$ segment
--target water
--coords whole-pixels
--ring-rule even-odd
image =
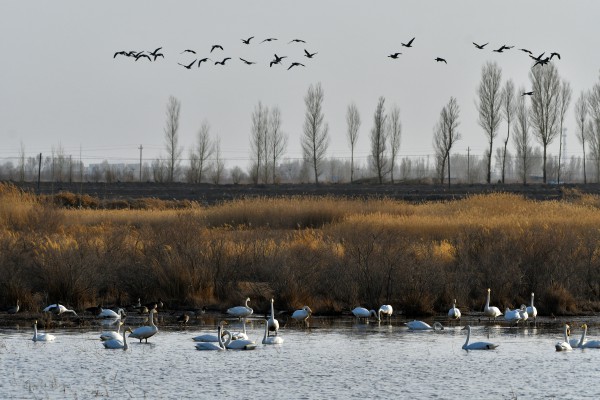
[[[0,398],[56,399],[121,398],[175,399],[186,398],[288,399],[356,398],[429,398],[452,399],[477,398],[503,399],[516,398],[600,398],[600,350],[588,349],[562,353],[555,351],[554,344],[561,339],[562,328],[557,324],[543,328],[507,328],[499,324],[491,327],[473,326],[471,341],[485,340],[500,344],[498,350],[465,352],[461,348],[466,338],[466,331],[450,327],[441,332],[410,332],[397,321],[391,326],[383,324],[355,325],[349,319],[314,323],[311,330],[285,327],[279,331],[285,342],[280,346],[259,345],[255,351],[197,351],[191,338],[202,333],[215,333],[217,329],[195,326],[182,331],[167,331],[163,329],[145,345],[132,340],[128,351],[104,349],[97,337],[101,329],[82,331],[52,330],[57,337],[54,343],[31,342],[31,329],[1,331],[0,339]],[[260,323],[249,324],[248,336],[260,343],[264,331]],[[598,338],[598,328],[593,328],[587,333]],[[578,328],[573,330],[573,335],[581,335]]]

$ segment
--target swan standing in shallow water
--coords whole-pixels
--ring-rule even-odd
[[[519,312],[520,320],[524,322],[528,320],[529,316],[526,305],[522,304],[519,310]]]
[[[526,310],[530,317],[532,317],[536,323],[537,317],[537,310],[535,306],[534,305],[534,294],[532,291],[530,301],[531,305],[526,308]]]
[[[222,351],[226,350],[225,346],[222,340],[222,326],[220,323],[217,329],[217,335],[212,335],[214,336],[218,339],[216,344],[213,342],[201,342],[196,344],[196,349],[199,350],[213,350]]]
[[[367,310],[366,308],[362,307],[357,307],[352,310],[352,314],[360,321],[361,318],[364,318],[366,322],[368,322],[368,318],[372,315],[376,318],[377,318],[377,313],[373,310]]]
[[[153,314],[157,311],[153,309],[149,311],[149,325],[136,328],[129,336],[140,340],[140,344],[144,338],[147,344],[148,338],[154,335],[158,332],[158,328],[156,326],[153,321]]]
[[[122,320],[118,322],[116,331],[107,331],[103,332],[100,334],[100,338],[102,341],[106,341],[114,339],[121,341],[123,341],[123,337],[120,333],[121,325],[122,327],[123,323]]]
[[[33,325],[34,333],[32,340],[35,342],[40,341],[54,341],[56,337],[54,335],[46,333],[38,333],[37,326],[37,320],[36,320]]]
[[[265,323],[265,330],[264,335],[262,340],[262,344],[269,344],[273,345],[278,344],[283,344],[284,341],[282,337],[278,336],[268,336],[268,323]]]
[[[444,330],[444,328],[441,323],[437,322],[435,322],[432,326],[422,321],[413,320],[404,324],[411,330],[434,330],[432,331],[440,330]]]
[[[471,333],[471,329],[470,325],[466,325],[462,330],[466,330],[468,331],[466,340],[462,347],[462,349],[467,350],[492,350],[498,347],[499,345],[493,343],[487,342],[476,342],[469,344],[470,335]]]
[[[241,339],[237,340],[232,340],[232,335],[229,331],[225,330],[224,333],[228,338],[224,344],[226,349],[235,350],[254,350],[257,346],[254,341]]]
[[[495,321],[498,316],[502,315],[502,313],[498,308],[494,306],[490,307],[490,296],[491,290],[489,287],[487,290],[487,298],[486,303],[484,307],[484,313],[489,319],[494,318]]]
[[[569,328],[570,328],[568,324],[565,324],[564,329],[564,341],[556,343],[555,346],[556,351],[568,351],[572,350],[572,346],[569,342],[568,335]]]
[[[74,310],[68,309],[64,306],[58,303],[54,304],[52,304],[43,309],[43,312],[52,312],[55,314],[59,315],[67,313],[71,313],[75,315],[76,316],[78,316],[76,312]]]
[[[121,349],[126,350],[128,349],[127,338],[126,333],[130,333],[132,332],[130,328],[129,327],[125,329],[124,330],[122,335],[122,340],[116,339],[112,339],[102,342],[102,343],[106,349]]]
[[[388,319],[388,322],[392,323],[391,322],[391,317],[393,313],[393,307],[390,305],[382,305],[379,309],[377,314],[378,316],[378,321],[381,321],[381,314],[387,315]]]
[[[586,341],[587,329],[588,328],[587,324],[583,324],[582,327],[584,329],[579,346],[581,348],[600,348],[600,340],[596,340]]]
[[[461,317],[461,313],[459,309],[457,308],[456,307],[456,299],[454,299],[452,307],[448,312],[448,317],[452,319],[459,320]]]
[[[506,321],[518,323],[521,319],[520,309],[511,310],[507,307],[506,307],[504,315],[504,317]]]
[[[296,320],[297,321],[303,321],[308,327],[308,318],[312,315],[312,311],[309,306],[303,306],[300,310],[295,310],[291,316],[291,318]]]
[[[272,297],[271,302],[271,314],[268,320],[267,324],[268,326],[268,330],[272,332],[278,333],[279,326],[279,322],[275,319],[274,314],[274,300]]]

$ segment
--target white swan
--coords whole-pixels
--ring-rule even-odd
[[[227,335],[227,339],[224,344],[226,349],[235,350],[254,350],[257,346],[254,341],[241,339],[239,340],[232,340],[232,335],[229,331],[225,330],[223,334]]]
[[[471,333],[471,329],[470,325],[466,325],[462,330],[466,330],[468,331],[467,338],[465,342],[462,347],[465,350],[492,350],[498,347],[499,345],[493,343],[487,342],[476,342],[469,344],[470,335]]]
[[[522,304],[519,310],[519,315],[522,322],[523,320],[523,322],[528,320],[529,316],[526,305]]]
[[[565,323],[564,330],[564,341],[556,343],[555,346],[556,351],[568,351],[572,350],[572,347],[569,341],[568,337],[569,325]]]
[[[587,328],[588,328],[587,324],[583,324],[582,327],[584,329],[580,344],[579,345],[580,348],[600,348],[600,340],[596,340],[586,341]]]
[[[242,322],[242,331],[240,332],[230,332],[232,336],[232,340],[247,340],[248,338],[248,336],[246,330],[246,322],[245,318]]]
[[[19,299],[17,299],[16,304],[17,305],[9,308],[8,307],[7,313],[10,314],[17,314],[20,309],[20,303]]]
[[[530,301],[531,305],[526,308],[527,312],[531,318],[532,317],[536,322],[537,318],[537,310],[535,306],[534,305],[534,294],[532,291]]]
[[[382,320],[381,319],[381,314],[387,315],[389,323],[390,321],[391,323],[391,317],[393,313],[393,307],[390,305],[382,305],[379,309],[377,315],[378,313],[378,321]]]
[[[262,340],[262,344],[269,344],[273,345],[278,344],[283,344],[284,340],[281,336],[268,336],[268,323],[265,323],[265,330],[264,335]]]
[[[107,331],[101,332],[100,337],[101,341],[106,341],[114,339],[121,341],[123,341],[123,337],[120,332],[121,327],[123,324],[122,320],[118,322],[116,331]]]
[[[505,320],[510,322],[514,322],[518,323],[521,319],[520,309],[511,310],[507,307],[506,307],[504,315]]]
[[[272,297],[271,302],[271,314],[269,318],[267,323],[269,332],[270,331],[275,332],[275,334],[277,334],[279,327],[279,323],[276,318],[275,320],[274,313],[274,300]]]
[[[54,341],[56,337],[54,335],[46,333],[38,333],[37,326],[37,320],[36,320],[33,325],[34,333],[32,340],[35,342],[40,341]]]
[[[368,323],[368,319],[372,314],[376,319],[377,317],[377,313],[373,310],[367,310],[366,308],[362,307],[357,307],[352,310],[352,314],[359,320],[363,317]]]
[[[245,301],[245,305],[243,306],[238,306],[227,309],[227,313],[233,316],[237,317],[241,319],[242,318],[248,317],[249,315],[253,314],[253,309],[248,306],[248,303],[250,300],[249,296]]]
[[[296,320],[297,321],[304,321],[306,325],[307,323],[308,325],[307,319],[311,316],[312,312],[312,311],[309,306],[303,306],[301,309],[295,310],[291,316],[291,318]]]
[[[52,312],[55,314],[60,315],[66,313],[71,313],[77,316],[77,314],[74,310],[70,309],[68,309],[64,306],[58,303],[54,304],[52,304],[43,309],[43,312]]]
[[[432,326],[422,321],[413,320],[404,324],[411,330],[444,330],[444,328],[441,323],[437,322],[435,322]]]
[[[125,311],[121,308],[119,308],[117,312],[114,311],[110,309],[104,309],[100,308],[100,312],[98,313],[96,317],[98,318],[111,319],[120,319],[126,316]]]
[[[126,333],[132,333],[131,328],[127,327],[129,328],[124,329],[122,336],[122,340],[116,339],[112,339],[102,342],[102,343],[106,349],[120,349],[127,350],[128,348],[127,337]]]
[[[156,326],[153,321],[153,314],[157,311],[153,309],[149,311],[149,325],[136,328],[129,336],[140,340],[140,344],[144,338],[147,344],[148,338],[154,335],[158,332],[158,328]]]
[[[567,337],[569,337],[569,343],[573,349],[574,348],[580,347],[580,344],[585,342],[586,331],[584,330],[582,331],[582,335],[579,339],[577,338],[570,338],[570,334],[571,332],[570,327],[567,332]]]
[[[461,313],[459,309],[457,308],[456,307],[456,299],[454,299],[452,307],[448,312],[448,317],[452,319],[460,319],[461,317]]]
[[[502,315],[502,313],[498,308],[494,306],[490,307],[490,296],[491,290],[489,287],[487,290],[487,298],[486,303],[484,307],[484,313],[489,319],[494,318],[495,321],[498,316]]]
[[[199,342],[218,343],[220,339],[219,336],[212,334],[203,334],[192,338],[194,341]],[[227,324],[227,322],[225,321],[220,321],[219,324],[222,330],[222,325]],[[221,330],[221,337],[223,332]]]
[[[222,327],[220,324],[217,329],[217,335],[211,335],[214,336],[218,339],[216,345],[215,342],[201,342],[196,344],[196,349],[199,350],[214,350],[221,351],[226,350],[225,346],[222,340]]]

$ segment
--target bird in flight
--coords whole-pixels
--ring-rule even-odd
[[[402,43],[400,44],[404,47],[408,47],[408,48],[412,47],[412,44],[415,39],[415,37],[413,37],[409,42],[405,44],[406,43]]]
[[[439,62],[443,62],[447,64],[447,61],[445,59],[438,57],[434,59],[436,60],[434,61]]]
[[[280,64],[280,62],[284,59],[282,58],[287,58],[287,56],[277,56],[277,54],[274,54],[275,59],[270,62],[270,67],[275,64]]]
[[[250,44],[251,39],[255,38],[254,37],[253,35],[252,37],[250,37],[246,39],[241,39],[244,44]]]
[[[199,67],[202,65],[200,64],[209,60],[212,61],[210,58],[203,58],[199,60],[198,61],[198,67]]]
[[[515,46],[508,46],[505,45],[501,46],[501,49],[504,50],[508,50],[513,48]]]
[[[196,53],[195,51],[190,49],[187,49],[183,51],[179,54],[182,54],[188,52],[193,54],[197,54]]]
[[[557,55],[558,59],[561,59],[560,54],[555,52],[552,52],[550,57],[549,60],[551,60],[555,55],[556,57]]]
[[[489,45],[489,42],[482,45],[480,45],[474,42],[472,42],[475,46],[476,48],[480,49],[484,49],[484,48],[488,43]]]
[[[388,57],[393,59],[397,59],[399,55],[403,54],[398,52],[396,53],[395,53],[388,55]]]
[[[313,58],[313,56],[317,54],[317,52],[313,53],[309,53],[306,49],[304,49],[305,55],[305,57],[309,58]]]
[[[257,64],[254,62],[248,61],[242,58],[238,58],[242,61],[247,65]]]
[[[502,53],[504,49],[503,47],[505,46],[500,47],[499,49],[491,50],[494,52]]]
[[[149,55],[145,54],[139,54],[135,56],[137,62],[140,58],[146,57],[149,61],[153,61],[152,60]]]
[[[154,57],[154,58],[153,62],[154,60],[155,62],[158,57],[163,57],[164,59],[164,54],[158,52],[163,48],[161,47],[158,48],[154,50],[155,51],[149,53],[150,56]]]
[[[535,64],[534,64],[532,68],[538,65],[542,65],[543,66],[547,64],[550,60],[549,56],[544,59],[541,59],[537,60]]]
[[[526,49],[522,48],[520,49],[518,49],[524,52],[529,54],[530,56],[532,53],[532,52]]]
[[[160,49],[161,51],[162,47],[160,47],[156,49],[152,52],[149,52],[149,54],[153,56],[157,54]]]
[[[113,58],[116,58],[117,55],[122,55],[129,56],[129,54],[127,52],[123,51],[118,51],[120,52],[115,52]]]
[[[223,47],[220,45],[213,45],[210,52],[212,53],[213,50],[218,49],[223,50]]]
[[[532,91],[528,91],[530,92],[526,92],[522,93],[522,96],[528,95],[529,96],[533,95],[535,93]]]
[[[278,39],[275,38],[268,38],[264,39],[261,43],[273,41]]]
[[[293,62],[288,68],[287,70],[290,70],[292,67],[297,66],[302,66],[304,67],[305,65],[301,63],[297,62]]]
[[[222,61],[218,61],[214,63],[215,65],[219,64],[220,65],[225,65],[225,62],[230,59],[232,58],[229,57],[224,58]]]
[[[192,62],[188,65],[183,64],[179,63],[177,64],[180,65],[189,70],[193,66],[196,61],[195,59],[193,62]]]
[[[294,39],[289,42],[287,43],[289,44],[294,42],[301,43],[307,43],[304,40],[300,39]]]

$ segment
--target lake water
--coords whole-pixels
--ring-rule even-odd
[[[555,351],[554,344],[561,339],[562,328],[559,323],[536,328],[509,328],[500,324],[489,326],[474,324],[471,341],[485,340],[500,344],[495,351],[464,351],[461,347],[467,337],[461,326],[449,327],[440,332],[411,332],[397,320],[391,325],[373,323],[357,325],[353,319],[313,321],[310,331],[299,327],[283,327],[279,334],[286,340],[282,346],[260,345],[253,351],[197,351],[191,338],[199,334],[217,332],[213,325],[189,326],[184,330],[162,330],[145,345],[131,339],[129,351],[105,350],[98,338],[101,329],[78,331],[52,330],[58,339],[51,343],[32,342],[32,328],[1,330],[0,338],[0,398],[55,399],[122,398],[174,399],[189,398],[280,399],[371,398],[507,399],[514,398],[600,398],[600,350],[588,349],[563,353]],[[250,338],[260,343],[264,332],[262,323],[253,322],[248,324]],[[600,329],[594,324],[587,333],[591,338],[600,339]],[[573,326],[573,335],[579,337],[580,328]]]

